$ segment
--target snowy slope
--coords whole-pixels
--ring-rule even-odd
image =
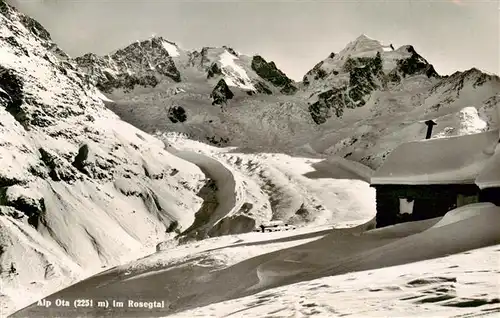
[[[34,20],[17,12],[2,1],[0,7],[0,59],[0,223],[1,309],[5,312],[26,304],[37,297],[48,293],[108,266],[117,264],[155,250],[155,244],[167,238],[166,229],[175,221],[181,229],[190,226],[202,201],[196,194],[206,177],[198,167],[165,151],[161,141],[120,120],[115,114],[105,108],[99,93],[71,63],[65,60],[61,52],[50,39],[50,35]]]
[[[492,278],[498,275],[498,259],[499,247],[497,238],[496,245],[472,250],[464,253],[452,255],[444,252],[443,257],[409,264],[326,277],[266,290],[251,296],[227,301],[187,311],[170,317],[218,317],[222,316],[255,317],[282,316],[313,317],[350,316],[358,317],[391,316],[421,316],[440,317],[461,316],[469,317],[498,315],[500,299],[498,279]],[[432,227],[420,234],[416,234],[387,245],[386,252],[391,252],[405,241],[417,241],[424,242],[423,235],[438,229],[455,224],[464,229],[470,224],[475,229],[460,237],[454,233],[454,237],[448,239],[444,250],[468,243],[468,234],[475,238],[477,227],[484,228],[486,219],[498,217],[498,208],[487,207],[484,203],[452,211]],[[350,267],[358,261],[366,261],[370,257],[351,260]],[[388,254],[375,255],[380,260]],[[389,231],[386,229],[373,231],[372,233]],[[398,233],[402,236],[408,228]],[[408,253],[400,253],[404,257],[408,257]],[[480,214],[490,214],[483,218]]]
[[[496,317],[499,313],[498,280],[492,280],[492,275],[498,275],[498,259],[499,245],[441,258],[387,268],[322,278],[268,290],[251,296],[207,306],[168,316],[169,317],[266,317],[274,316],[287,317],[407,317],[411,316],[430,317]]]
[[[48,297],[52,301],[58,298],[71,300],[84,297],[102,300],[164,301],[165,306],[161,308],[132,308],[128,305],[107,309],[94,307],[74,309],[54,306],[42,307],[35,304],[11,316],[38,315],[68,317],[78,315],[99,316],[111,313],[126,317],[162,317],[175,313],[185,317],[200,316],[218,317],[226,315],[262,317],[272,315],[306,315],[328,316],[339,314],[358,316],[364,314],[398,316],[430,314],[436,316],[451,311],[455,314],[479,314],[498,309],[498,282],[490,277],[499,273],[497,256],[500,239],[497,225],[500,220],[500,208],[488,203],[479,203],[453,210],[442,218],[406,223],[380,229],[366,231],[366,226],[312,232],[308,235],[301,234],[269,240],[271,233],[257,241],[256,237],[262,233],[222,237],[213,241],[177,247],[173,256],[164,251],[133,263],[110,270]],[[263,247],[256,254],[247,249],[256,244]],[[277,243],[286,243],[289,248],[273,250]],[[365,299],[370,303],[359,305]],[[328,301],[337,300],[337,304]]]
[[[252,222],[253,228],[277,219],[296,226],[317,226],[327,224],[338,226],[352,225],[363,223],[373,218],[375,214],[375,193],[368,183],[371,173],[370,169],[341,158],[327,160],[319,158],[295,157],[283,154],[266,153],[248,154],[227,150],[223,153],[218,148],[176,136],[164,135],[165,143],[176,150],[169,150],[183,158],[195,162],[206,171],[206,175],[213,175],[224,189],[217,189],[226,193],[226,199],[220,201],[226,204],[229,200],[236,203],[227,206],[232,208],[222,212],[223,218],[212,219],[210,224],[214,226],[210,235],[237,233],[242,224]]]

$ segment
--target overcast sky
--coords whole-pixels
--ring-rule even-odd
[[[77,56],[89,52],[105,54],[139,39],[144,39],[154,34],[161,35],[187,49],[199,49],[204,46],[215,46],[228,45],[245,54],[259,53],[267,60],[274,60],[278,66],[290,76],[298,80],[319,61],[327,57],[330,52],[338,52],[350,41],[363,33],[386,44],[392,43],[395,47],[409,43],[442,74],[446,74],[475,67],[496,74],[500,74],[500,13],[498,0],[365,0],[296,1],[228,0],[224,1],[100,0],[7,0],[42,23],[51,33],[54,40],[70,55]]]

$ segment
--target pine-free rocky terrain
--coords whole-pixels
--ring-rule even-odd
[[[214,317],[353,316],[463,315],[498,314],[500,301],[498,275],[500,234],[497,230],[500,208],[482,202],[449,212],[442,218],[406,223],[374,230],[375,192],[369,185],[370,177],[393,149],[405,142],[424,139],[427,128],[424,121],[434,119],[433,138],[479,133],[498,128],[497,109],[500,105],[500,77],[474,69],[443,76],[409,44],[398,48],[361,35],[337,53],[330,53],[296,83],[264,56],[248,56],[227,46],[187,50],[160,36],[140,40],[103,57],[92,53],[72,58],[60,49],[41,24],[0,0],[0,316],[31,317],[123,316],[128,317]],[[264,233],[252,232],[261,225],[273,221],[295,226],[293,230]],[[77,299],[93,300],[93,306],[73,308]]]

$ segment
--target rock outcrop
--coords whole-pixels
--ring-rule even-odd
[[[268,63],[265,59],[258,55],[255,55],[252,59],[251,67],[260,77],[274,85],[275,87],[279,88],[281,93],[289,95],[289,94],[293,94],[297,91],[297,87],[295,87],[292,80],[286,76],[287,75],[277,68],[274,62],[270,62]]]
[[[109,93],[116,89],[122,89],[126,91],[132,91],[136,86],[149,87],[155,87],[161,81],[166,79],[176,82],[181,82],[181,75],[172,57],[169,52],[169,47],[175,47],[175,44],[171,43],[160,37],[154,37],[148,40],[134,43],[124,48],[118,50],[112,54],[102,57],[89,53],[75,59],[78,65],[93,81],[102,92]]]
[[[221,79],[214,88],[210,95],[210,97],[212,100],[212,105],[223,105],[227,104],[228,100],[232,99],[235,96],[229,88],[224,79]]]

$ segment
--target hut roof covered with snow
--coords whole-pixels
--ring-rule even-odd
[[[401,145],[392,152],[381,167],[372,175],[371,181],[372,185],[396,184],[414,185],[437,184],[476,184],[481,188],[500,187],[500,147],[496,147],[499,143],[499,129],[475,134],[445,138],[434,139],[410,142]]]
[[[496,150],[494,154],[490,159],[486,165],[481,171],[475,181],[476,185],[481,189],[490,188],[496,188],[500,187],[500,146],[497,146]]]

